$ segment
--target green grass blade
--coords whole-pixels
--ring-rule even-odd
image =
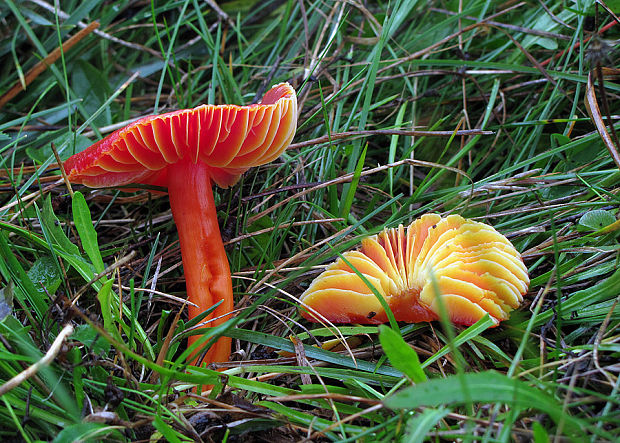
[[[511,379],[502,374],[492,371],[486,371],[478,373],[467,373],[440,379],[435,379],[413,386],[408,387],[384,400],[385,405],[393,409],[410,409],[425,406],[457,405],[464,404],[470,400],[475,402],[488,403],[499,402],[513,407],[534,408],[549,415],[557,424],[563,422],[573,436],[583,436],[584,423],[580,420],[564,413],[562,407],[552,396],[517,379]],[[459,378],[463,378],[469,389],[467,399],[463,394]]]
[[[78,191],[73,194],[72,204],[73,216],[74,222],[84,249],[93,264],[96,272],[101,273],[105,269],[97,240],[97,234],[93,226],[90,210],[82,193]]]
[[[401,335],[385,325],[379,326],[379,337],[383,350],[394,367],[402,372],[410,378],[415,383],[420,383],[428,380],[420,363],[419,358],[415,350],[410,347],[404,340]]]
[[[445,408],[427,408],[419,413],[412,416],[407,422],[406,429],[406,433],[403,439],[403,443],[423,443],[428,432],[436,425],[438,421],[442,420],[445,416],[449,414],[450,410]]]

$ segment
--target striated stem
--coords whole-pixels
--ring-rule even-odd
[[[188,300],[194,303],[199,307],[188,306],[189,320],[197,316],[222,299],[222,304],[209,316],[204,321],[221,316],[232,311],[233,307],[232,285],[229,266],[219,229],[211,185],[211,180],[208,167],[200,163],[196,164],[183,160],[168,167],[168,190],[173,216],[178,230],[184,271],[186,282]],[[208,351],[203,361],[207,363],[228,361],[231,347],[231,338],[221,337]],[[206,327],[219,325],[231,317],[225,317],[208,323]],[[191,346],[200,336],[190,336],[188,344]],[[195,365],[197,356],[191,361]]]

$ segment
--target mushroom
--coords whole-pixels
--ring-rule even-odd
[[[380,324],[387,321],[386,313],[374,292],[358,274],[363,275],[367,282],[384,298],[397,320],[413,323],[439,319],[440,299],[453,324],[471,325],[488,313],[496,326],[499,322],[508,318],[510,311],[518,307],[528,289],[529,277],[520,255],[509,240],[489,225],[454,215],[443,218],[436,214],[426,214],[410,224],[406,230],[401,225],[397,228],[386,229],[376,235],[363,239],[359,250],[348,251],[325,269],[310,285],[300,298],[303,307],[301,315],[310,321],[320,321],[320,315],[334,323]]]
[[[226,320],[233,307],[232,285],[229,265],[219,230],[211,183],[224,187],[232,186],[248,168],[270,162],[278,157],[289,145],[295,133],[297,120],[297,101],[294,89],[286,82],[272,87],[263,97],[261,103],[247,106],[227,105],[202,105],[195,108],[142,118],[115,132],[65,161],[64,167],[70,181],[92,187],[113,187],[131,184],[148,184],[167,188],[174,220],[178,230],[189,305],[188,314],[190,320],[218,302],[223,302],[204,320],[214,327]],[[223,337],[212,345],[205,357],[206,362],[227,361],[230,353],[231,338]],[[195,335],[189,338],[189,346],[198,339]]]

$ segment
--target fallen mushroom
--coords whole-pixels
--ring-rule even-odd
[[[223,301],[204,321],[216,318],[207,325],[215,326],[227,320],[226,314],[233,310],[232,286],[229,265],[220,234],[211,185],[212,181],[222,187],[232,186],[248,168],[275,160],[289,145],[295,133],[297,120],[297,101],[294,89],[286,82],[271,88],[264,96],[261,103],[247,106],[227,105],[202,105],[195,108],[142,118],[115,132],[67,160],[64,167],[70,181],[92,187],[113,187],[131,184],[149,184],[167,188],[173,215],[178,230],[188,298],[196,307],[189,305],[188,314],[190,320],[218,302]],[[203,362],[227,361],[230,354],[230,338],[223,337],[211,346]],[[189,338],[189,346],[197,340],[197,335]]]
[[[528,288],[529,277],[520,255],[508,239],[488,225],[453,215],[443,218],[436,214],[426,214],[409,225],[406,232],[402,225],[394,229],[386,229],[378,234],[364,239],[359,250],[346,252],[315,279],[301,296],[302,314],[307,320],[320,321],[319,314],[333,323],[379,324],[387,321],[387,315],[375,293],[354,270],[357,270],[386,301],[397,321],[414,322],[439,320],[439,296],[453,324],[471,325],[488,313],[496,325],[508,318],[510,311],[519,307]]]

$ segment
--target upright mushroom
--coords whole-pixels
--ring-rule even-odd
[[[372,289],[358,274],[363,275],[368,283],[384,298],[398,321],[415,322],[438,320],[439,316],[439,303],[441,299],[451,321],[456,324],[471,325],[488,313],[495,324],[508,318],[510,311],[518,307],[528,289],[529,276],[520,256],[509,240],[489,225],[454,215],[443,218],[436,214],[426,214],[409,225],[406,232],[402,225],[395,229],[387,229],[363,240],[360,250],[346,252],[315,279],[300,298],[304,307],[300,313],[308,320],[319,321],[313,310],[334,323],[354,323],[375,324],[387,322],[387,315]]]
[[[196,307],[190,305],[188,309],[190,320],[216,303],[223,301],[207,319],[218,318],[208,324],[213,327],[228,319],[224,316],[233,310],[232,285],[228,261],[220,234],[211,185],[212,181],[222,187],[232,186],[248,168],[275,160],[289,145],[295,133],[297,120],[297,101],[294,89],[286,82],[272,87],[264,96],[261,103],[247,106],[227,105],[202,105],[195,108],[142,118],[102,139],[84,151],[71,157],[63,165],[70,181],[92,187],[112,187],[130,184],[148,184],[167,187],[173,216],[178,230],[188,298]],[[230,354],[230,339],[222,336],[210,349],[205,358],[206,362],[227,361]],[[190,346],[197,339],[194,335],[189,341]]]

